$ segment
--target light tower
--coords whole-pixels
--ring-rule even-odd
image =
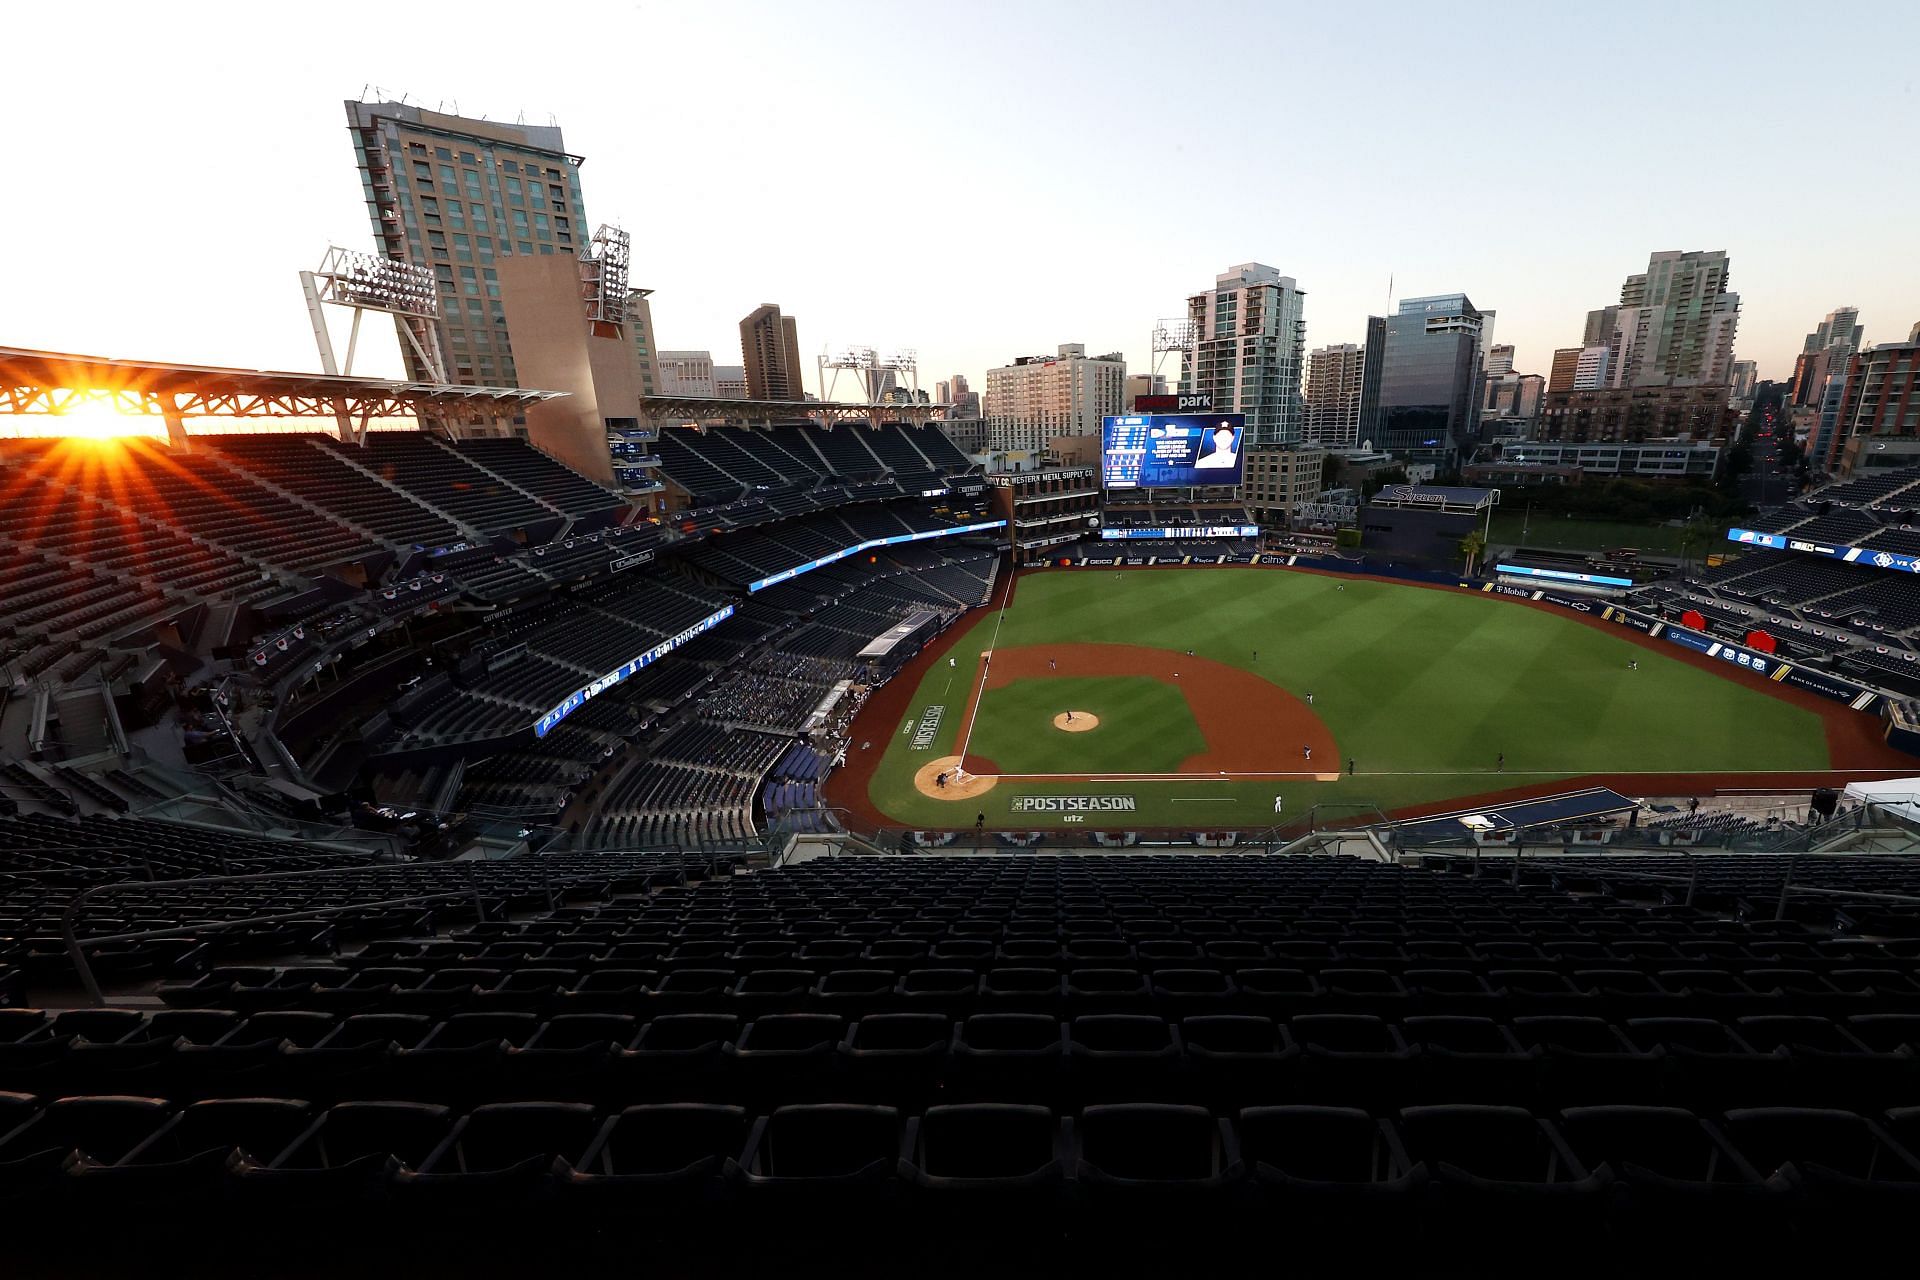
[[[1177,355],[1180,362],[1179,378],[1183,380],[1192,363],[1195,334],[1194,326],[1186,317],[1156,320],[1152,336],[1151,348],[1153,357],[1151,385],[1158,381],[1167,355]],[[1177,378],[1174,385],[1177,389],[1181,384]]]
[[[323,371],[330,375],[351,374],[363,312],[371,310],[396,316],[399,331],[435,384],[449,383],[438,333],[440,306],[435,278],[432,269],[381,256],[329,246],[318,269],[300,273]],[[337,364],[323,302],[350,308],[353,313],[344,365]]]
[[[837,385],[842,373],[851,375],[859,389],[859,403],[870,410],[869,418],[877,425],[881,417],[880,411],[893,403],[886,398],[893,391],[904,391],[909,404],[918,404],[917,353],[914,349],[902,349],[882,358],[873,347],[855,346],[824,353],[819,357],[818,370],[823,402],[837,402]]]

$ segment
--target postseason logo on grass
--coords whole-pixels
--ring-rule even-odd
[[[1042,795],[1021,795],[1013,797],[1011,807],[1013,813],[1133,812],[1137,810],[1136,797],[1129,795],[1081,796]]]
[[[929,750],[936,739],[944,712],[944,704],[934,704],[926,707],[918,724],[915,729],[911,746],[913,750]]]

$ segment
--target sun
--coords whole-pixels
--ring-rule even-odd
[[[120,413],[110,402],[99,399],[82,400],[63,413],[40,420],[34,424],[37,434],[76,440],[102,442],[127,437],[156,435],[155,420],[145,415]]]

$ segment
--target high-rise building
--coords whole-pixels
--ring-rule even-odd
[[[1089,358],[1083,344],[1062,344],[1054,356],[1019,357],[1009,365],[988,370],[985,415],[990,449],[1041,452],[1052,437],[1093,435],[1101,432],[1104,417],[1121,413],[1125,379],[1125,361],[1118,352]]]
[[[1540,375],[1509,372],[1498,374],[1488,372],[1483,381],[1481,416],[1483,423],[1490,419],[1529,420],[1538,416],[1545,389],[1545,379]]]
[[[954,374],[950,380],[950,408],[947,413],[948,420],[965,421],[981,421],[982,417],[980,393],[971,390],[965,374]],[[980,448],[984,449],[984,434],[982,434]],[[973,438],[968,432],[968,439]]]
[[[581,158],[566,151],[560,129],[471,119],[398,103],[347,101],[345,107],[366,203],[380,253],[391,259],[431,269],[437,279],[441,314],[435,328],[447,378],[458,384],[522,386],[502,300],[498,264],[511,257],[559,256],[575,260],[590,243],[579,178]],[[435,376],[404,341],[401,348],[409,378],[426,382]]]
[[[745,366],[724,366],[714,365],[712,372],[715,397],[723,399],[749,399],[749,385]]]
[[[1301,375],[1305,348],[1304,295],[1294,279],[1265,264],[1245,262],[1217,276],[1213,288],[1188,298],[1188,318],[1195,338],[1191,365],[1183,371],[1182,393],[1210,395],[1213,411],[1245,414],[1249,441],[1258,444],[1298,444],[1302,429]]]
[[[1731,418],[1724,386],[1704,384],[1695,386],[1607,387],[1547,393],[1533,440],[1575,443],[1637,443],[1683,437],[1706,444],[1725,437]]]
[[[1171,394],[1165,375],[1158,373],[1136,373],[1127,375],[1123,395],[1123,412],[1135,412],[1139,398],[1143,396],[1160,396]]]
[[[1482,345],[1490,334],[1494,313],[1478,309],[1464,293],[1403,299],[1396,314],[1387,318],[1381,396],[1381,434],[1374,444],[1400,457],[1450,470],[1456,465],[1461,447],[1476,440],[1479,418],[1479,396],[1484,358]]]
[[[1858,322],[1858,309],[1851,307],[1840,307],[1828,313],[1805,338],[1802,353],[1797,357],[1787,402],[1792,407],[1819,407],[1828,404],[1827,383],[1836,378],[1844,378],[1849,370],[1850,357],[1860,349],[1865,330]]]
[[[647,396],[659,395],[660,375],[652,316],[648,299],[653,290],[645,288],[631,288],[628,293],[627,304],[629,335],[633,344],[641,378],[641,394]]]
[[[667,350],[656,353],[660,377],[661,395],[694,398],[712,398],[716,397],[715,370],[711,353],[703,350]]]
[[[1622,287],[1619,306],[1589,314],[1587,346],[1601,345],[1595,326],[1603,327],[1608,310],[1613,310],[1611,333],[1602,341],[1612,349],[1609,385],[1620,387],[1727,385],[1731,382],[1734,339],[1738,321],[1739,295],[1729,291],[1730,265],[1725,251],[1659,251],[1651,254],[1646,272],[1628,276]]]
[[[1617,325],[1619,309],[1618,304],[1609,306],[1588,312],[1582,344],[1586,348],[1603,345],[1609,345]]]
[[[1598,345],[1578,350],[1573,379],[1569,390],[1598,390],[1610,385],[1612,349],[1605,345]]]
[[[1860,349],[1864,334],[1864,327],[1858,323],[1858,308],[1843,305],[1828,313],[1806,337],[1802,350],[1808,353],[1839,348],[1849,354]]]
[[[1508,343],[1490,346],[1487,353],[1485,373],[1490,376],[1497,376],[1512,373],[1514,366],[1514,347]]]
[[[1920,323],[1915,324],[1905,342],[1879,343],[1848,357],[1849,374],[1837,410],[1838,427],[1830,452],[1842,474],[1920,463]],[[1836,469],[1830,460],[1826,469]]]
[[[1758,380],[1757,373],[1757,362],[1749,360],[1736,360],[1732,366],[1732,384],[1730,390],[1730,405],[1743,412],[1751,409],[1754,405]]]
[[[1366,323],[1366,338],[1363,347],[1363,367],[1360,415],[1360,434],[1362,445],[1368,445],[1379,438],[1381,423],[1380,402],[1386,343],[1386,318],[1382,316],[1368,316]]]
[[[934,401],[939,404],[951,404],[951,386],[949,380],[938,380],[935,385]]]
[[[1574,389],[1579,361],[1585,348],[1578,347],[1556,349],[1553,354],[1547,386],[1548,392],[1570,391]]]
[[[799,401],[805,398],[803,372],[794,318],[783,315],[777,304],[763,303],[739,323],[748,398],[756,400]]]
[[[1348,343],[1314,349],[1308,356],[1304,405],[1303,440],[1308,445],[1322,448],[1349,449],[1359,446],[1366,354],[1362,346]]]

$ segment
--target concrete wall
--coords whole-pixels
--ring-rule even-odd
[[[615,479],[606,440],[605,418],[637,418],[642,376],[635,348],[626,336],[595,337],[589,333],[577,260],[563,255],[516,256],[497,259],[496,265],[518,379],[521,387],[567,392],[566,398],[530,405],[526,413],[530,441],[592,479],[611,486]]]

